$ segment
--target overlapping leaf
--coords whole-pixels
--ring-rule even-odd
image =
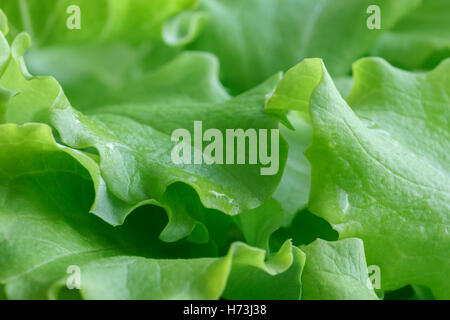
[[[319,57],[323,58],[332,75],[337,76],[347,75],[351,68],[351,63],[368,52],[377,38],[403,16],[418,5],[420,1],[398,1],[326,0],[316,1],[302,0],[272,1],[250,0],[245,1],[237,0],[226,1],[222,0],[203,0],[197,10],[208,13],[209,19],[198,39],[192,43],[191,48],[208,51],[217,55],[223,67],[222,74],[225,85],[238,92],[248,89],[279,71],[285,71],[306,57]],[[378,5],[382,14],[382,30],[368,29],[366,23],[369,16],[367,10],[370,5]]]
[[[449,252],[450,238],[448,234],[449,222],[450,169],[448,151],[450,147],[449,119],[450,97],[450,60],[446,60],[434,70],[428,73],[410,73],[396,69],[379,59],[367,58],[354,64],[354,88],[346,102],[340,95],[320,59],[306,60],[289,71],[279,85],[267,107],[277,113],[284,107],[301,109],[304,115],[308,114],[313,128],[312,144],[305,153],[311,164],[311,193],[308,207],[313,212],[328,220],[339,233],[341,238],[356,237],[364,240],[368,262],[379,266],[382,272],[381,281],[383,290],[396,289],[408,284],[428,285],[437,297],[448,298],[450,282],[440,276],[450,270]]]
[[[430,69],[436,66],[444,59],[450,57],[450,2],[446,0],[425,0],[419,7],[398,22],[392,29],[381,36],[372,50],[372,54],[376,56],[381,56],[393,64],[400,67],[410,69]]]
[[[84,0],[23,0],[19,1],[6,1],[2,2],[2,8],[9,18],[13,37],[24,30],[31,35],[37,46],[53,46],[73,44],[85,44],[91,42],[109,42],[118,40],[135,44],[148,40],[152,41],[161,39],[161,30],[166,19],[183,10],[193,8],[196,4],[197,0],[154,0],[150,1],[142,0],[100,0],[96,1]],[[80,15],[80,28],[75,32],[67,26],[68,20],[74,13],[73,7],[78,7]]]
[[[156,68],[173,58],[181,50],[165,45],[161,34],[164,22],[175,14],[196,7],[197,0],[126,0],[101,0],[97,1],[83,0],[32,0],[10,1],[2,1],[2,8],[10,18],[11,40],[21,32],[27,32],[31,37],[34,44],[27,56],[27,64],[33,74],[48,75],[54,76],[63,85],[71,103],[81,109],[87,104],[101,101],[105,91],[116,90],[130,79],[139,75],[147,70]],[[72,29],[67,26],[73,19],[74,7],[80,15],[75,17],[80,24],[79,29]]]
[[[65,283],[69,266],[78,266],[81,271],[81,296],[90,299],[208,299],[219,298],[226,287],[228,297],[234,298],[235,286],[242,286],[236,279],[244,273],[263,287],[288,286],[292,289],[282,292],[258,291],[259,297],[273,298],[280,297],[294,299],[300,296],[300,276],[305,256],[288,241],[273,258],[265,262],[266,254],[264,250],[254,248],[242,243],[234,243],[224,258],[199,258],[204,255],[214,256],[214,249],[210,244],[196,245],[184,241],[169,245],[157,239],[158,229],[164,225],[165,215],[155,206],[142,207],[121,227],[113,228],[87,212],[94,196],[94,188],[89,174],[79,161],[92,162],[88,157],[75,150],[59,145],[54,141],[49,127],[42,124],[28,124],[20,126],[13,124],[0,125],[0,141],[3,151],[0,156],[0,193],[0,281],[10,299],[30,299],[57,298]],[[250,298],[253,293],[238,291]]]
[[[360,239],[347,239],[335,242],[328,242],[320,239],[301,249],[307,254],[307,258],[302,279],[302,299],[309,300],[367,300],[378,299],[371,286],[368,276],[364,252],[363,244]]]
[[[374,51],[397,65],[411,69],[429,69],[449,56],[446,0],[358,1],[321,1],[291,0],[280,3],[260,0],[239,1],[203,0],[197,10],[195,0],[154,1],[134,0],[66,1],[8,0],[1,3],[11,19],[10,37],[4,13],[0,10],[0,248],[0,298],[171,299],[377,299],[374,291],[367,286],[367,261],[380,267],[382,288],[388,298],[397,296],[393,290],[409,284],[409,298],[449,298],[450,284],[442,275],[450,272],[449,203],[449,65],[449,59],[429,73],[413,74],[398,70],[377,59],[363,59],[354,64],[354,80],[349,76],[351,62]],[[272,176],[260,176],[261,165],[176,165],[170,160],[172,130],[185,127],[192,135],[194,120],[203,120],[203,129],[277,129],[275,115],[287,126],[280,129],[290,147],[281,139],[278,171]],[[82,29],[70,31],[66,26],[68,5],[81,7]],[[368,5],[380,6],[382,30],[370,30],[366,25]],[[81,267],[81,290],[67,290],[68,266]],[[305,60],[280,79],[279,73],[306,57],[322,56],[333,80],[319,59]],[[36,45],[23,57],[31,43],[29,35],[19,32],[27,30]],[[32,76],[26,66],[35,74],[49,74],[58,78]],[[185,48],[210,52],[182,52]],[[220,84],[218,62],[221,76],[228,90]]]
[[[196,190],[204,206],[233,215],[260,206],[273,193],[281,177],[288,148],[281,137],[279,148],[280,152],[275,175],[261,175],[262,164],[250,164],[176,165],[171,158],[171,151],[175,144],[171,139],[172,131],[186,127],[192,134],[194,121],[203,121],[203,130],[214,128],[221,130],[224,138],[227,129],[277,129],[277,121],[264,114],[263,109],[266,95],[272,91],[280,78],[275,76],[260,86],[233,99],[229,99],[217,79],[217,65],[213,57],[207,54],[186,53],[159,69],[122,88],[119,95],[111,94],[109,100],[104,100],[105,105],[90,109],[88,116],[71,107],[58,83],[51,77],[31,77],[23,68],[22,55],[29,45],[29,38],[24,34],[19,34],[12,45],[10,58],[0,80],[2,88],[18,93],[9,99],[5,117],[6,122],[22,123],[30,121],[42,121],[52,124],[58,131],[63,142],[72,147],[80,149],[95,148],[99,155],[99,165],[101,177],[93,176],[99,191],[92,211],[109,223],[116,225],[122,223],[131,210],[151,199],[167,207],[171,219],[164,238],[168,241],[173,241],[188,235],[197,224],[189,215],[189,208],[198,211],[202,206],[190,197],[179,197],[181,190],[166,193],[166,189],[176,182],[184,182]],[[107,105],[111,101],[115,101],[116,105]]]

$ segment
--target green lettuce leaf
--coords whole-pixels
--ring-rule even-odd
[[[209,244],[197,245],[185,241],[169,244],[160,241],[156,236],[163,225],[165,216],[158,207],[150,206],[141,207],[122,227],[114,228],[87,212],[94,196],[94,187],[88,172],[73,155],[88,158],[78,151],[59,145],[54,141],[49,126],[41,124],[27,124],[20,126],[13,124],[0,125],[0,142],[3,151],[0,155],[0,185],[1,193],[0,206],[0,281],[9,299],[30,299],[59,298],[68,278],[68,267],[77,265],[80,269],[80,296],[89,299],[218,299],[227,287],[227,296],[232,297],[235,286],[241,286],[233,279],[248,270],[261,270],[254,281],[261,284],[261,288],[289,285],[292,289],[281,293],[283,298],[297,299],[300,294],[300,275],[305,257],[288,240],[274,257],[266,261],[266,251],[235,242],[223,258],[191,257],[195,255],[214,255],[214,250]],[[278,297],[280,293],[274,293],[269,290],[264,293],[266,297]],[[261,274],[268,274],[263,280]]]
[[[160,260],[148,259],[137,257],[113,257],[100,259],[90,263],[83,267],[83,272],[85,285],[81,289],[81,295],[86,299],[218,299],[226,286],[225,296],[230,299],[236,299],[242,296],[249,298],[256,299],[264,297],[268,299],[298,299],[300,295],[300,276],[304,261],[304,256],[297,248],[293,247],[287,241],[285,250],[271,260],[264,262],[265,252],[251,247],[243,243],[234,243],[231,247],[229,252],[224,258],[209,258]],[[270,289],[275,286],[289,289],[275,292]],[[64,283],[61,281],[51,288],[55,291]],[[240,279],[245,277],[247,285],[243,288]],[[250,283],[257,284],[258,289],[246,286]]]
[[[178,54],[180,50],[166,45],[161,34],[165,21],[175,14],[195,7],[198,0],[126,0],[101,0],[97,1],[83,0],[70,1],[66,0],[4,0],[1,6],[8,16],[11,24],[11,40],[21,32],[27,32],[32,38],[34,46],[27,54],[27,65],[33,74],[48,75],[56,77],[63,87],[72,104],[81,109],[86,104],[92,104],[102,100],[107,92],[117,90],[129,80],[137,77],[145,71],[156,68],[170,60]],[[66,11],[73,6],[77,6],[80,11],[80,29],[70,29],[65,25],[73,14]],[[193,32],[200,28],[197,24],[197,18],[185,19],[184,24]],[[170,30],[166,32],[169,36],[174,32]],[[177,38],[171,42],[182,41],[183,40]]]
[[[223,67],[222,76],[225,85],[235,92],[241,92],[254,86],[278,71],[285,71],[305,57],[322,57],[333,76],[342,76],[350,72],[352,62],[367,53],[373,44],[383,31],[388,29],[403,16],[418,5],[419,1],[408,1],[330,0],[313,1],[305,0],[269,1],[253,0],[205,0],[200,2],[199,11],[207,13],[209,17],[208,22],[199,36],[188,48],[212,52],[217,55]],[[379,5],[382,16],[382,30],[372,30],[366,27],[366,21],[370,15],[366,13],[369,5]]]
[[[273,196],[279,202],[283,208],[284,214],[283,226],[289,226],[298,211],[306,207],[308,201],[310,185],[310,167],[306,158],[303,154],[311,140],[311,126],[305,121],[295,112],[288,114],[288,119],[293,130],[283,126],[280,127],[280,132],[287,142],[289,147],[288,157],[281,181]]]
[[[321,0],[317,1],[225,0],[2,0],[0,18],[0,299],[450,299],[450,282],[444,277],[450,270],[449,249],[450,177],[449,154],[450,61],[448,0]],[[202,120],[202,131],[214,127],[224,138],[228,129],[281,130],[280,145],[269,149],[267,154],[279,153],[272,176],[261,174],[270,164],[175,164],[170,155],[177,143],[171,136],[176,128],[195,136],[194,122]],[[371,5],[380,6],[381,30],[370,29],[366,23]],[[404,72],[377,58],[355,59],[374,53],[405,69],[435,69],[426,73]],[[70,30],[66,24],[79,6],[82,29]],[[191,139],[191,162],[200,147]],[[372,275],[381,281],[381,288],[371,289]],[[81,288],[70,289],[78,272]],[[307,59],[281,75],[293,65],[310,56],[324,59]]]
[[[169,225],[162,237],[167,241],[175,241],[190,234],[198,223],[189,214],[203,210],[200,201],[206,207],[233,215],[260,206],[275,190],[281,177],[287,154],[287,145],[280,137],[278,170],[272,175],[260,175],[263,165],[219,165],[175,165],[169,156],[175,143],[170,140],[174,129],[187,128],[192,134],[194,121],[203,120],[203,129],[218,128],[224,136],[227,129],[277,129],[278,122],[263,112],[266,97],[276,86],[280,76],[275,76],[256,88],[232,99],[226,93],[217,78],[217,63],[212,55],[201,53],[184,53],[166,65],[123,87],[120,91],[120,97],[114,94],[101,105],[89,108],[89,117],[72,108],[56,79],[49,77],[32,77],[25,69],[22,56],[30,44],[30,38],[24,33],[17,35],[12,45],[10,58],[0,80],[0,87],[19,93],[9,98],[5,118],[6,122],[20,123],[39,121],[52,124],[65,144],[78,149],[94,148],[99,155],[100,178],[98,173],[92,174],[98,188],[107,189],[99,192],[91,211],[113,225],[121,224],[129,213],[138,206],[146,203],[159,204],[167,209],[169,216]],[[172,192],[166,192],[167,188],[177,182],[183,182],[196,190],[201,200],[180,196],[183,192],[178,185],[172,187]],[[208,238],[204,229],[202,239]]]
[[[280,204],[272,198],[270,198],[261,206],[252,210],[244,212],[234,217],[237,225],[241,229],[246,242],[251,245],[268,250],[269,248],[269,241],[272,234],[278,229],[279,229],[283,222],[283,210]]]
[[[2,8],[9,17],[12,35],[15,36],[24,30],[31,35],[37,46],[51,46],[86,43],[91,42],[109,42],[118,40],[135,44],[145,40],[150,41],[161,40],[161,30],[165,21],[170,17],[183,10],[190,9],[196,5],[197,0],[154,0],[150,1],[144,0],[99,0],[95,1],[85,0],[32,0],[10,1],[2,1]],[[69,11],[70,6],[78,6],[80,11],[80,28],[75,32],[67,27],[67,21],[74,11]]]
[[[309,300],[367,300],[378,299],[374,291],[370,286],[363,244],[360,239],[351,238],[334,242],[328,242],[320,239],[301,249],[306,255],[306,262],[302,278],[302,299]]]
[[[383,57],[391,63],[402,68],[411,69],[430,69],[435,67],[443,60],[450,57],[450,2],[446,0],[425,0],[418,8],[401,20],[388,32],[384,33],[377,42],[372,50],[373,55]]]
[[[280,152],[279,167],[274,175],[260,175],[262,165],[237,164],[233,165],[177,165],[172,162],[170,155],[175,143],[171,141],[171,131],[184,127],[192,133],[194,121],[199,120],[203,121],[203,129],[216,128],[220,130],[225,138],[226,129],[239,128],[246,130],[250,128],[271,130],[277,128],[278,123],[263,113],[264,100],[267,93],[273,89],[279,78],[274,78],[255,89],[233,99],[217,103],[192,102],[188,97],[183,104],[166,105],[164,112],[157,101],[153,104],[135,104],[131,101],[126,105],[119,105],[93,110],[89,118],[69,106],[58,106],[53,108],[51,120],[66,144],[78,148],[95,147],[100,155],[100,167],[104,178],[111,191],[122,200],[132,204],[150,198],[160,201],[167,187],[178,180],[190,185],[198,192],[202,202],[206,207],[216,209],[229,214],[236,214],[259,206],[273,193],[280,179],[286,158],[287,148],[284,140],[280,140]],[[210,63],[210,57],[193,53],[187,60],[203,59],[206,63]],[[191,66],[195,69],[196,63],[182,67],[181,72],[190,75]],[[125,217],[119,215],[114,223],[120,223]],[[230,117],[231,114],[239,114],[239,117]],[[170,81],[168,86],[175,88]]]
[[[266,263],[266,267],[261,267],[256,255],[253,257],[247,254],[245,257],[250,260],[246,263],[236,262],[231,269],[229,277],[229,281],[222,296],[228,299],[239,299],[288,300],[301,299],[301,276],[305,260],[305,255],[301,250],[296,247],[290,247],[290,243],[288,240],[273,258]],[[282,272],[277,272],[275,275],[273,269],[276,270],[283,266]],[[284,267],[289,264],[289,268]]]
[[[311,190],[308,208],[314,213],[328,220],[339,233],[340,238],[358,237],[364,240],[368,264],[378,265],[381,269],[381,283],[384,290],[398,289],[408,284],[425,285],[431,288],[437,298],[448,298],[450,293],[450,282],[442,278],[441,274],[450,271],[448,252],[450,245],[449,229],[450,172],[448,151],[450,147],[449,122],[450,60],[446,60],[430,73],[410,73],[394,68],[381,59],[367,58],[354,63],[354,86],[347,102],[341,97],[320,59],[309,59],[290,70],[283,79],[268,104],[267,109],[279,112],[284,107],[297,108],[309,116],[313,129],[312,145],[305,151],[311,166]],[[279,105],[287,100],[289,104]]]

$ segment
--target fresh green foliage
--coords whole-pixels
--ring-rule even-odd
[[[330,222],[339,233],[340,238],[355,237],[363,238],[369,263],[377,265],[383,270],[382,287],[386,289],[398,288],[411,283],[429,285],[437,297],[448,298],[449,282],[443,281],[438,270],[450,270],[449,252],[450,238],[448,234],[450,203],[450,172],[448,151],[450,147],[449,117],[450,95],[450,58],[431,72],[414,74],[396,69],[380,59],[366,58],[354,64],[354,87],[347,101],[343,100],[320,59],[309,59],[288,71],[266,108],[280,111],[281,106],[303,110],[313,127],[312,143],[305,153],[311,164],[311,191],[308,208]],[[298,91],[291,91],[296,82],[304,88],[301,94],[307,96],[307,100],[300,96]]]
[[[450,2],[446,0],[282,0],[2,0],[0,13],[0,299],[449,299],[450,205]],[[232,153],[239,160],[239,144],[229,147],[229,140],[206,156],[202,151],[232,131],[241,130],[250,135],[244,138],[244,160],[252,159],[254,151],[277,160],[274,174],[261,174],[270,165],[260,162],[209,161]],[[173,151],[182,146],[192,147],[191,163],[174,162]],[[368,27],[373,5],[380,11],[381,29]],[[172,134],[180,129],[194,138],[176,142]],[[80,19],[79,28],[68,28],[69,19]],[[196,144],[197,126],[201,122],[201,145]],[[269,132],[266,146],[262,143],[261,132]],[[252,150],[252,129],[258,137]],[[204,132],[216,132],[208,140]],[[204,161],[196,163],[198,151]],[[269,135],[279,130],[279,139]]]
[[[428,69],[436,66],[444,59],[450,55],[450,2],[446,0],[429,0],[424,2],[417,9],[400,22],[391,30],[381,36],[372,50],[373,55],[382,56],[390,62],[400,67],[411,69]]]
[[[308,1],[288,0],[284,1],[238,0],[211,0],[202,2],[198,10],[208,13],[210,18],[204,30],[189,48],[211,51],[218,56],[223,66],[223,80],[225,85],[238,92],[248,89],[280,70],[285,71],[306,57],[322,57],[333,76],[345,75],[350,71],[351,63],[366,53],[384,30],[389,28],[404,15],[417,6],[418,1],[410,0],[393,1],[389,0],[342,0],[338,1],[330,0]],[[377,4],[383,13],[383,30],[369,30],[366,26],[366,9],[373,4]],[[354,28],[358,24],[361,28]]]
[[[337,299],[363,299],[368,300],[377,299],[376,293],[367,286],[368,278],[365,258],[364,253],[363,244],[360,239],[349,238],[341,241],[333,242],[327,242],[320,239],[303,248],[308,258],[304,268],[303,281],[303,299],[311,300],[324,299],[332,300]]]
[[[237,289],[241,284],[236,278],[245,273],[255,277],[254,282],[270,287],[274,285],[291,287],[291,290],[278,292],[281,298],[299,299],[300,273],[304,263],[304,255],[288,241],[271,260],[264,262],[265,251],[237,242],[233,244],[225,257],[187,259],[192,251],[215,253],[207,243],[198,247],[188,241],[169,244],[159,240],[157,236],[164,220],[160,210],[152,206],[141,207],[127,223],[116,229],[87,213],[94,197],[94,188],[89,174],[81,164],[94,162],[83,154],[57,144],[52,137],[50,128],[43,124],[27,124],[20,126],[9,124],[1,126],[0,143],[4,151],[0,157],[1,173],[2,206],[0,210],[0,281],[5,285],[7,296],[13,299],[32,299],[57,298],[64,281],[67,266],[78,265],[83,271],[83,288],[80,293],[84,298],[99,299],[109,298],[114,299],[212,299],[219,298],[226,285],[229,298],[244,292]],[[239,272],[231,272],[232,278],[228,281],[229,275],[233,268],[238,268]]]

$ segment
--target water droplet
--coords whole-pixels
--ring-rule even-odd
[[[114,148],[114,144],[112,143],[107,143],[106,146],[108,149],[113,150]]]
[[[366,127],[370,129],[375,128],[379,127],[378,126],[374,120],[368,118],[362,117],[360,117],[361,121],[365,124]]]
[[[348,198],[348,193],[342,189],[340,189],[339,200],[339,206],[342,212],[346,215],[350,208],[350,206]]]

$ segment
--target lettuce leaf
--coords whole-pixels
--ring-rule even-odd
[[[430,69],[435,67],[444,59],[450,57],[450,2],[445,0],[425,0],[418,8],[401,20],[390,30],[382,35],[378,40],[372,50],[373,55],[383,57],[391,63],[402,68],[411,69]]]
[[[154,41],[161,40],[161,30],[165,21],[170,17],[181,11],[192,8],[196,5],[197,0],[154,0],[150,1],[142,0],[100,0],[96,1],[84,0],[27,0],[23,1],[4,1],[1,8],[8,16],[13,37],[25,30],[33,39],[38,47],[84,44],[90,42],[110,42],[119,40],[128,42],[132,44],[137,44],[145,40]],[[82,24],[76,33],[66,27],[67,20],[72,12],[67,10],[71,6],[79,7]]]
[[[310,185],[310,167],[308,162],[303,153],[311,141],[311,128],[310,124],[303,120],[295,111],[288,115],[288,119],[292,129],[282,126],[280,129],[281,134],[286,140],[289,146],[288,156],[285,168],[280,183],[273,196],[279,202],[283,208],[284,216],[283,226],[289,226],[298,211],[305,208],[308,201]]]
[[[312,243],[302,249],[308,257],[305,266],[302,278],[302,299],[309,300],[374,300],[378,299],[373,289],[368,286],[369,281],[366,264],[363,244],[360,239],[351,238],[334,242],[329,242],[319,239]]]
[[[187,128],[192,134],[194,121],[203,120],[203,130],[210,128],[219,128],[225,137],[225,129],[236,128],[277,129],[277,121],[263,113],[266,96],[276,85],[280,76],[275,76],[256,88],[231,99],[217,80],[217,63],[212,56],[202,53],[183,53],[168,64],[123,87],[120,91],[121,97],[113,95],[102,104],[87,110],[88,116],[72,108],[56,79],[49,77],[31,77],[24,68],[22,55],[29,45],[30,38],[22,33],[16,37],[11,47],[12,54],[0,79],[2,88],[19,93],[9,98],[6,109],[6,122],[21,123],[32,121],[41,121],[53,125],[66,145],[79,149],[94,148],[99,155],[100,178],[98,172],[92,175],[97,187],[97,197],[91,211],[113,225],[121,224],[129,213],[138,206],[148,202],[157,203],[167,208],[170,218],[169,225],[162,237],[167,241],[175,241],[190,234],[198,223],[188,215],[191,199],[177,196],[180,192],[166,192],[169,186],[181,181],[196,190],[203,206],[233,215],[258,207],[273,193],[281,177],[288,147],[281,137],[280,142],[279,169],[274,175],[260,176],[261,165],[176,165],[171,160],[170,155],[175,143],[171,141],[171,131],[180,128]],[[193,204],[197,209],[202,205]],[[113,106],[110,101],[117,101]]]
[[[199,11],[204,12],[209,16],[208,22],[199,36],[188,48],[198,50],[209,51],[217,55],[223,67],[222,76],[224,84],[235,92],[241,92],[254,86],[278,71],[285,71],[306,57],[322,57],[333,76],[342,76],[350,72],[352,62],[367,53],[380,35],[402,17],[418,5],[420,1],[389,1],[343,0],[337,1],[329,0],[313,1],[305,0],[271,1],[249,0],[244,2],[240,0],[205,0],[200,2]],[[369,16],[366,12],[368,7],[374,4],[378,5],[382,13],[382,30],[371,30],[366,27],[366,21]]]
[[[181,50],[165,45],[161,34],[163,26],[167,19],[178,13],[195,7],[198,0],[126,0],[101,0],[97,1],[83,0],[70,1],[66,0],[15,0],[2,2],[2,8],[9,17],[11,28],[11,40],[21,32],[27,32],[33,41],[33,48],[27,54],[27,65],[33,74],[48,75],[56,77],[63,87],[72,104],[81,109],[87,104],[93,104],[103,99],[103,94],[118,89],[132,79],[147,71],[158,67],[174,58]],[[80,29],[72,30],[66,27],[66,23],[72,14],[66,10],[72,6],[78,6],[80,13]],[[194,20],[191,25],[195,26]]]
[[[279,113],[283,107],[297,108],[307,115],[313,127],[312,145],[305,151],[311,166],[311,190],[308,208],[314,213],[326,219],[338,232],[341,239],[352,237],[361,238],[364,242],[368,263],[381,267],[381,283],[384,290],[398,289],[408,284],[427,285],[437,298],[448,298],[450,282],[442,279],[441,274],[450,270],[450,261],[448,257],[450,238],[448,234],[449,220],[450,171],[448,154],[450,137],[448,128],[449,116],[450,60],[446,60],[429,73],[409,73],[395,68],[378,58],[366,58],[354,63],[354,88],[346,101],[341,97],[320,59],[308,59],[291,69],[283,79],[268,104],[267,109]]]
[[[441,0],[340,0],[287,0],[279,3],[268,0],[128,0],[3,0],[0,11],[0,258],[0,299],[449,299],[450,285],[444,275],[449,272],[449,126],[449,49],[447,1]],[[173,130],[186,129],[192,136],[194,121],[202,120],[202,129],[217,128],[223,136],[227,129],[281,129],[278,161],[274,175],[261,175],[262,165],[176,165],[171,158]],[[66,26],[70,4],[81,8],[81,30],[69,30]],[[369,4],[381,8],[381,30],[367,28]],[[381,288],[375,291],[368,285],[371,267],[380,267]],[[396,68],[379,58],[356,59],[372,53],[405,69],[435,69],[426,73],[411,73]],[[74,269],[80,271],[80,289],[70,289]],[[283,75],[285,71],[308,56],[324,59],[306,59]],[[11,20],[8,25],[3,8]]]
[[[214,254],[208,244],[198,246],[185,241],[174,244],[164,243],[157,238],[158,231],[164,224],[164,216],[156,206],[143,206],[121,227],[113,228],[87,212],[94,196],[94,188],[88,172],[72,155],[82,153],[55,143],[50,128],[43,124],[27,124],[20,126],[13,124],[0,125],[0,142],[2,146],[0,184],[2,192],[0,211],[0,283],[5,286],[6,296],[11,299],[31,299],[58,298],[62,287],[66,282],[68,267],[74,265],[80,267],[82,288],[79,293],[85,299],[219,299],[226,286],[229,297],[233,298],[237,279],[243,273],[252,278],[256,270],[261,270],[254,281],[268,288],[274,285],[282,287],[288,285],[292,290],[275,293],[269,290],[263,293],[268,298],[280,297],[294,299],[300,296],[300,273],[304,263],[304,255],[287,241],[274,257],[265,262],[266,251],[240,243],[234,243],[224,258],[190,258],[193,251],[197,254],[202,251],[209,255]]]

